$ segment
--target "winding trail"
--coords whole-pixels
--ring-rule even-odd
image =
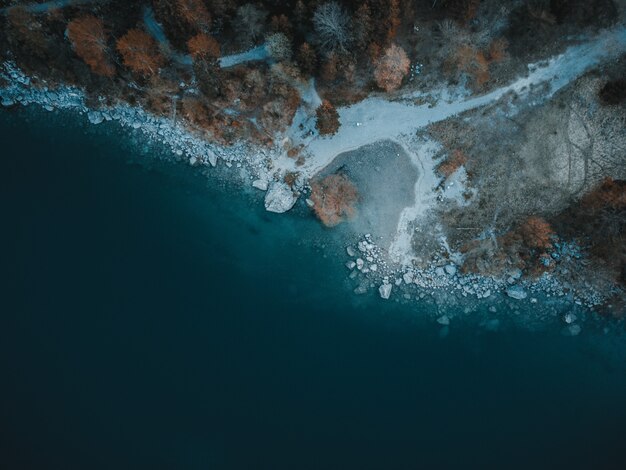
[[[192,57],[190,55],[182,54],[173,48],[166,36],[161,25],[156,20],[153,9],[150,7],[144,7],[143,21],[147,32],[158,42],[161,49],[164,54],[175,62],[185,67],[191,67],[193,63]]]
[[[225,56],[219,59],[220,68],[229,68],[246,62],[267,60],[271,56],[265,45],[261,45],[241,53]]]
[[[337,134],[329,137],[320,137],[311,125],[312,119],[305,121],[303,117],[295,119],[288,133],[295,145],[302,144],[307,148],[309,155],[305,164],[296,168],[292,158],[282,158],[277,164],[286,171],[296,170],[310,178],[331,162],[339,154],[385,139],[394,140],[403,135],[414,135],[416,131],[435,122],[439,122],[457,114],[491,104],[510,93],[527,94],[534,85],[545,84],[550,86],[542,99],[546,99],[593,67],[605,61],[613,59],[626,51],[626,27],[622,26],[602,33],[585,43],[570,47],[563,53],[544,63],[528,65],[529,73],[511,84],[474,98],[447,102],[441,100],[433,107],[426,105],[414,105],[396,101],[390,101],[377,97],[369,98],[351,106],[338,109],[341,125]],[[303,125],[308,132],[303,132],[299,125]]]
[[[402,210],[398,224],[397,233],[388,250],[391,260],[404,265],[409,265],[414,257],[412,247],[413,223],[427,212],[435,202],[435,194],[432,190],[440,183],[435,174],[432,156],[436,153],[437,143],[429,141],[424,143],[407,145],[403,143],[412,138],[419,129],[467,111],[495,103],[507,94],[527,95],[538,85],[546,85],[545,90],[541,89],[529,104],[533,105],[544,101],[589,70],[603,62],[616,58],[626,51],[626,27],[622,26],[602,33],[584,43],[570,47],[563,53],[548,61],[528,66],[528,74],[507,85],[480,96],[449,101],[440,100],[436,105],[414,105],[409,102],[390,101],[377,97],[369,98],[354,105],[338,109],[341,126],[336,135],[321,138],[315,130],[315,118],[310,105],[303,102],[288,133],[294,145],[302,144],[308,152],[305,164],[297,168],[294,160],[284,155],[274,165],[282,171],[298,171],[307,179],[311,179],[334,160],[339,155],[379,141],[388,140],[394,141],[403,146],[419,173],[415,188],[415,203]]]

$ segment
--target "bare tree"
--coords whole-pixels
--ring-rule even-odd
[[[313,17],[313,23],[317,38],[317,41],[322,51],[326,53],[337,51],[347,52],[348,48],[352,41],[351,26],[350,18],[347,12],[336,2],[330,2],[320,5],[316,10]]]
[[[241,35],[242,42],[246,42],[255,41],[261,37],[265,29],[265,24],[267,17],[267,12],[252,4],[248,3],[238,7],[234,23],[235,30]]]

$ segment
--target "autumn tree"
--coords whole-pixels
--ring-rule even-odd
[[[555,233],[549,223],[542,218],[537,216],[531,216],[523,223],[519,230],[524,242],[527,247],[539,249],[547,249],[551,247],[552,243],[551,239]]]
[[[462,45],[457,50],[455,56],[458,71],[466,74],[473,80],[475,88],[481,88],[490,79],[489,61],[483,52],[470,45]]]
[[[365,49],[370,44],[372,35],[374,28],[371,9],[368,3],[362,3],[356,11],[355,16],[355,37],[357,41],[357,46],[361,49]]]
[[[388,92],[395,90],[400,87],[402,81],[409,71],[410,62],[404,50],[396,44],[391,44],[384,52],[375,65],[374,77],[378,86]]]
[[[467,162],[467,156],[461,150],[457,149],[444,161],[438,166],[437,170],[443,177],[448,178],[454,174],[457,170]]]
[[[400,16],[400,9],[399,0],[389,0],[388,26],[387,29],[387,40],[392,41],[396,37],[398,30],[401,23]]]
[[[152,37],[146,33],[138,29],[131,29],[117,41],[117,49],[122,56],[124,65],[139,75],[148,76],[155,74],[163,63],[163,58],[159,51],[156,43]]]
[[[286,15],[283,14],[279,15],[275,15],[271,17],[270,24],[270,29],[274,32],[282,33],[289,37],[292,37],[292,27],[291,23]]]
[[[94,73],[109,77],[113,76],[115,72],[115,68],[108,58],[106,34],[103,25],[102,20],[92,15],[86,15],[73,20],[68,24],[67,33],[70,40],[77,55],[91,68]]]
[[[49,47],[49,41],[47,40],[44,26],[38,17],[29,13],[25,8],[17,6],[8,10],[7,17],[9,27],[6,32],[10,41],[29,55],[46,58]]]
[[[210,58],[213,59],[220,57],[220,45],[216,39],[204,33],[199,33],[187,41],[187,46],[190,53],[194,59]]]
[[[298,64],[303,72],[308,75],[313,75],[317,68],[317,57],[314,49],[311,45],[306,42],[304,42],[298,50],[297,59]]]
[[[317,108],[316,113],[317,118],[316,127],[321,135],[334,135],[338,130],[340,125],[338,112],[329,100],[323,100],[321,105]]]
[[[211,20],[211,16],[206,6],[202,0],[176,0],[176,4],[177,10],[180,15],[189,25],[193,26],[202,31],[208,31],[210,28]]]
[[[358,201],[358,193],[356,188],[352,182],[343,174],[331,174],[320,180],[313,181],[311,184],[311,194],[310,198],[313,203],[313,209],[315,213],[325,226],[331,227],[335,226],[342,222],[346,217],[351,217],[355,214],[356,210],[355,206]]]

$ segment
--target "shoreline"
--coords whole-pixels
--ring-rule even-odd
[[[437,257],[423,269],[394,261],[390,251],[377,246],[371,236],[355,233],[353,237],[354,242],[345,247],[347,255],[344,261],[350,272],[348,278],[359,283],[353,292],[360,295],[375,289],[383,300],[403,294],[406,300],[406,289],[426,290],[415,296],[421,299],[428,295],[448,294],[460,298],[474,297],[482,301],[498,295],[519,302],[538,303],[536,296],[543,295],[592,311],[606,300],[596,292],[578,292],[564,285],[548,273],[535,280],[522,278],[521,273],[515,272],[503,279],[475,274],[460,274],[458,265],[453,262],[457,254],[449,252],[450,258]],[[53,89],[46,87],[38,88],[32,85],[32,79],[24,74],[11,64],[5,63],[1,74],[9,84],[0,89],[0,100],[3,107],[37,105],[48,111],[56,109],[73,111],[85,116],[90,123],[96,125],[106,121],[116,121],[123,127],[139,131],[154,142],[166,145],[177,158],[182,158],[191,166],[215,167],[220,158],[228,168],[234,166],[244,171],[252,186],[261,190],[266,190],[266,206],[273,187],[275,191],[283,191],[286,184],[276,180],[277,175],[267,163],[272,156],[272,150],[253,148],[242,141],[228,148],[212,144],[198,137],[170,118],[154,116],[138,106],[119,104],[113,107],[100,109],[90,109],[85,105],[84,94],[79,88],[61,85]],[[422,159],[418,159],[423,169],[416,185],[416,194],[419,190],[420,182],[429,176]],[[571,334],[579,334],[577,324],[573,323]],[[398,139],[394,141],[406,149],[408,143]],[[291,189],[287,188],[294,198],[290,208],[296,203],[297,199]],[[305,187],[300,180],[298,190],[302,191]],[[440,324],[444,325],[449,319],[441,318]],[[411,157],[416,153],[407,151]],[[446,247],[444,239],[441,246]]]

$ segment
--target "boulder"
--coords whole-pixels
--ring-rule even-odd
[[[446,326],[450,324],[450,320],[448,316],[447,315],[443,315],[437,319],[437,322],[442,325]]]
[[[391,294],[392,289],[392,285],[388,283],[383,283],[379,288],[379,293],[381,298],[385,299],[389,299]]]
[[[507,288],[506,291],[507,296],[517,300],[522,300],[526,298],[527,297],[527,293],[526,292],[522,287],[518,285],[514,285]]]
[[[104,117],[100,112],[96,111],[89,111],[87,115],[88,119],[91,124],[96,124],[96,125],[101,123],[104,121]]]
[[[453,276],[456,274],[457,270],[456,266],[452,265],[446,265],[444,269],[445,269],[445,271],[448,275]]]
[[[252,185],[253,187],[262,191],[267,191],[268,188],[268,184],[266,180],[258,179],[254,181],[253,180]]]
[[[273,182],[268,188],[265,198],[265,207],[267,211],[277,213],[283,213],[289,211],[295,204],[297,200],[297,197],[286,183],[282,182]]]

